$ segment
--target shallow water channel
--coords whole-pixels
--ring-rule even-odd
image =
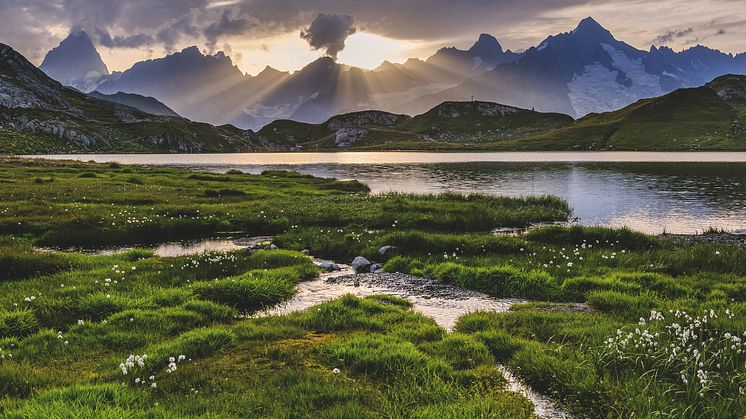
[[[373,273],[355,274],[349,265],[339,264],[340,271],[322,273],[317,279],[299,283],[297,294],[291,299],[254,315],[258,317],[282,315],[304,310],[316,305],[350,294],[361,297],[379,294],[386,294],[403,298],[411,302],[414,310],[433,319],[437,324],[449,332],[453,330],[459,317],[470,312],[483,311],[504,312],[510,310],[511,306],[525,300],[495,298],[485,294],[430,279],[397,273]],[[260,243],[268,241],[272,237],[255,237],[232,240],[228,239],[212,239],[195,242],[165,243],[154,248],[155,254],[162,257],[175,257],[209,252],[224,252],[250,248]],[[500,365],[500,369],[508,384],[509,389],[522,395],[533,402],[536,416],[543,418],[567,418],[571,417],[560,406],[549,398],[536,392],[511,373],[506,367]],[[101,254],[110,254],[127,250],[127,248],[99,251],[95,252]],[[317,259],[317,264],[322,261]]]

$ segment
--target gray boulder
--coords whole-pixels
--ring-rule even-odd
[[[322,270],[326,272],[340,271],[341,269],[338,265],[332,262],[328,261],[322,261],[318,263],[318,267]]]
[[[378,249],[378,254],[382,256],[384,256],[388,253],[392,251],[397,249],[397,247],[395,246],[387,245]]]
[[[356,273],[360,273],[368,271],[372,263],[365,258],[361,256],[356,256],[350,265]]]

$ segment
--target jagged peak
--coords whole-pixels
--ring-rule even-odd
[[[395,64],[388,60],[385,60],[377,67],[372,71],[374,71],[378,72],[383,71],[395,69],[399,68],[402,65],[398,64]]]
[[[589,16],[581,20],[575,29],[571,33],[576,36],[584,38],[599,39],[614,39],[613,35],[593,18]]]
[[[501,52],[502,52],[502,47],[496,38],[490,34],[482,33],[479,37],[475,44],[470,48],[470,51],[481,50],[487,48],[495,48]]]
[[[271,76],[284,74],[288,74],[288,72],[285,72],[275,69],[269,65],[268,65],[259,73],[258,73],[256,77],[265,76]]]
[[[196,45],[194,45],[182,49],[180,53],[181,54],[187,55],[204,56],[200,50]]]
[[[403,64],[404,66],[411,65],[420,64],[425,63],[425,61],[419,58],[410,58]]]
[[[449,47],[442,47],[437,50],[435,55],[439,54],[452,52],[455,51],[462,51],[457,48],[458,47],[451,46]]]
[[[661,53],[670,54],[674,53],[675,55],[675,51],[671,48],[667,46],[663,45],[659,46],[651,45],[650,49],[649,50],[650,53]]]
[[[84,30],[80,29],[74,29],[74,30],[70,32],[66,39],[80,39],[87,40],[91,42],[90,38],[86,32]]]
[[[699,44],[696,45],[682,51],[682,53],[703,53],[713,55],[725,55],[731,57],[735,56],[731,53],[726,53],[717,49],[712,48]]]
[[[233,65],[231,57],[227,55],[222,51],[218,51],[211,55],[203,53],[198,47],[193,45],[188,47],[183,48],[181,51],[173,53],[164,57],[162,59],[168,59],[172,57],[187,57],[197,59],[203,59],[207,60],[211,59],[217,61],[223,61],[231,65]],[[152,59],[147,61],[158,61],[162,58],[156,59]]]
[[[59,45],[53,48],[46,54],[42,67],[46,65],[54,65],[51,61],[56,61],[63,60],[69,56],[78,57],[84,57],[94,62],[92,64],[100,68],[103,73],[108,74],[108,69],[103,61],[88,35],[85,31],[79,29],[75,29],[69,33],[67,37],[60,42]]]
[[[308,64],[299,71],[301,71],[312,68],[327,66],[339,66],[333,58],[326,56],[324,56],[319,58]]]
[[[575,31],[582,30],[596,30],[601,29],[605,30],[605,28],[591,16],[588,16],[580,21],[576,27]]]

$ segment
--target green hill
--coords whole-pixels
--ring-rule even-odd
[[[493,142],[512,139],[549,131],[568,125],[575,121],[568,115],[553,113],[544,113],[488,102],[445,102],[423,114],[415,117],[398,125],[397,129],[422,135],[431,140],[442,142],[457,142],[478,143]]]
[[[500,148],[542,150],[742,150],[746,149],[746,131],[743,126],[746,116],[746,76],[736,75],[727,75],[718,78],[700,88],[680,89],[660,97],[641,100],[617,111],[589,115],[566,127],[531,137],[502,144]]]
[[[367,149],[445,149],[465,148],[534,135],[571,124],[574,120],[567,115],[536,112],[488,102],[445,102],[424,114],[412,117],[379,111],[364,111],[335,116],[321,124],[309,124],[283,120],[271,123],[258,132],[261,144],[274,145],[291,149],[335,149],[344,148]]]
[[[537,112],[488,102],[446,102],[421,115],[412,118],[378,111],[359,112],[335,117],[323,124],[305,124],[287,121],[276,121],[259,132],[268,141],[295,149],[328,149],[344,147],[372,150],[376,149],[513,150],[643,150],[647,151],[706,150],[746,150],[746,75],[727,75],[718,78],[702,87],[677,90],[664,96],[641,100],[617,111],[589,115],[576,121],[567,115]],[[334,124],[335,118],[347,119],[347,123]],[[360,120],[361,115],[369,118]]]

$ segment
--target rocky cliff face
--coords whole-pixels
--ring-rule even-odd
[[[327,127],[334,131],[347,127],[361,127],[367,125],[373,125],[383,127],[393,127],[404,119],[409,119],[410,117],[406,115],[399,115],[386,112],[376,111],[362,111],[333,117],[327,122]]]
[[[403,121],[411,118],[406,115],[400,115],[378,111],[362,111],[333,117],[326,124],[328,129],[335,132],[335,145],[340,148],[347,148],[352,146],[364,139],[369,133],[369,129],[365,126],[370,126],[390,128]]]
[[[368,134],[369,130],[365,128],[345,127],[338,129],[335,133],[335,146],[342,148],[347,148],[355,144],[365,138]]]
[[[718,96],[727,101],[746,103],[746,77],[734,75],[726,75],[718,78],[707,84],[707,86],[714,90]]]
[[[36,68],[22,56],[6,45],[0,43],[0,105],[10,108],[40,108],[65,111],[75,111],[63,93],[63,87],[57,82],[46,77],[43,72]]]

